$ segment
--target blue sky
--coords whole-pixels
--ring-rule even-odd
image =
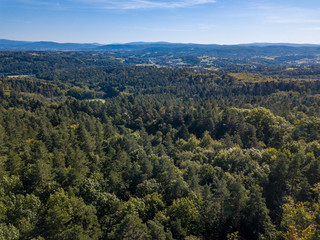
[[[250,0],[246,1],[238,0],[109,0],[0,0],[0,38],[34,41],[81,42],[116,43],[121,43],[137,41],[144,41],[151,42],[156,41],[231,44],[239,43],[268,42],[315,43],[320,43],[320,0]]]

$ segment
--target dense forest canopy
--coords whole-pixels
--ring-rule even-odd
[[[204,239],[320,239],[320,67],[316,65],[294,65],[290,66],[262,64],[252,67],[248,64],[224,63],[217,68],[195,67],[142,66],[131,58],[110,53],[82,52],[0,52],[0,239],[138,239]]]

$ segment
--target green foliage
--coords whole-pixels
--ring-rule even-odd
[[[115,226],[115,230],[109,235],[110,239],[138,240],[140,240],[149,239],[148,230],[148,229],[145,223],[144,225],[141,220],[138,216],[129,214],[125,216],[125,217],[119,224]]]
[[[316,220],[316,215],[315,211],[312,206],[307,203],[300,202],[296,204],[291,200],[290,202],[283,205],[283,217],[280,225],[284,228],[283,235],[285,239],[302,239],[300,240],[314,239],[317,225]]]
[[[54,239],[98,239],[101,235],[100,228],[96,215],[96,211],[94,207],[90,205],[86,205],[81,198],[77,198],[72,196],[70,197],[62,190],[51,195],[46,205],[45,221],[45,225],[47,232],[47,239]]]
[[[0,239],[7,240],[18,240],[20,237],[19,230],[12,225],[11,224],[7,225],[2,223],[0,225]]]
[[[171,219],[178,221],[180,225],[179,227],[183,228],[183,231],[185,231],[187,235],[194,234],[199,234],[201,231],[201,207],[202,202],[200,198],[198,197],[192,199],[188,197],[184,198],[182,198],[175,200],[168,210],[168,213]]]
[[[7,216],[11,223],[18,228],[19,231],[22,236],[30,237],[34,235],[38,230],[39,224],[42,214],[42,207],[40,199],[32,194],[31,195],[27,194],[26,196],[20,195],[16,195],[12,200],[12,206],[8,210]]]
[[[161,240],[186,239],[319,239],[320,149],[319,127],[320,111],[320,67],[298,68],[289,72],[278,66],[250,68],[223,63],[224,68],[238,73],[223,71],[212,72],[200,69],[153,67],[113,64],[115,55],[85,52],[38,53],[17,52],[13,53],[0,53],[0,72],[18,76],[14,78],[0,75],[0,239],[157,239]],[[126,61],[132,63],[140,60],[135,58]]]

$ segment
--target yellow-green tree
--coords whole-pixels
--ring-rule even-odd
[[[285,239],[292,240],[305,240],[314,239],[315,232],[316,228],[316,222],[315,224],[316,216],[315,212],[309,202],[303,202],[295,203],[292,201],[283,205],[283,212],[281,224],[283,228],[282,235]]]

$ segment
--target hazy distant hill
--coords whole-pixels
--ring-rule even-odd
[[[126,53],[134,55],[138,57],[146,55],[151,56],[166,56],[169,54],[184,56],[201,56],[205,55],[218,57],[237,58],[249,58],[259,56],[267,57],[272,56],[294,56],[307,57],[312,56],[316,57],[320,56],[320,45],[310,44],[275,43],[254,43],[248,44],[228,45],[206,44],[180,43],[156,42],[136,42],[121,44],[112,44],[104,45],[92,43],[85,44],[73,43],[62,43],[43,41],[38,42],[16,41],[2,39],[0,42],[0,51],[26,51],[30,50],[45,51],[96,51]]]
[[[96,50],[114,52],[127,52],[131,54],[133,53],[137,56],[141,56],[147,54],[150,56],[158,56],[171,54],[184,56],[188,55],[201,56],[206,55],[211,56],[233,58],[248,58],[256,56],[291,56],[295,55],[304,56],[316,56],[320,55],[320,45],[296,45],[286,44],[282,45],[276,44],[262,44],[261,46],[257,44],[237,45],[217,45],[195,44],[171,44],[157,43],[135,44],[129,43],[127,44],[111,44],[98,47]]]
[[[83,44],[75,43],[61,43],[46,41],[35,42],[21,41],[8,40],[4,39],[0,39],[0,50],[14,51],[27,50],[34,50],[55,51],[62,51],[71,50],[69,51],[78,50],[92,50],[98,47],[100,45],[96,44],[92,44],[88,43]]]
[[[304,44],[288,43],[250,43],[248,44],[239,44],[239,46],[255,46],[260,47],[275,46],[279,46],[296,47],[319,47],[320,45],[320,44]]]
[[[104,45],[97,48],[97,49],[107,51],[133,51],[151,49],[159,48],[160,49],[164,49],[168,48],[173,49],[190,48],[199,47],[203,47],[208,46],[206,45],[196,44],[173,43],[163,42],[135,42],[131,42],[133,43],[118,44],[114,44]],[[218,47],[220,45],[208,45],[209,46],[216,46]]]

